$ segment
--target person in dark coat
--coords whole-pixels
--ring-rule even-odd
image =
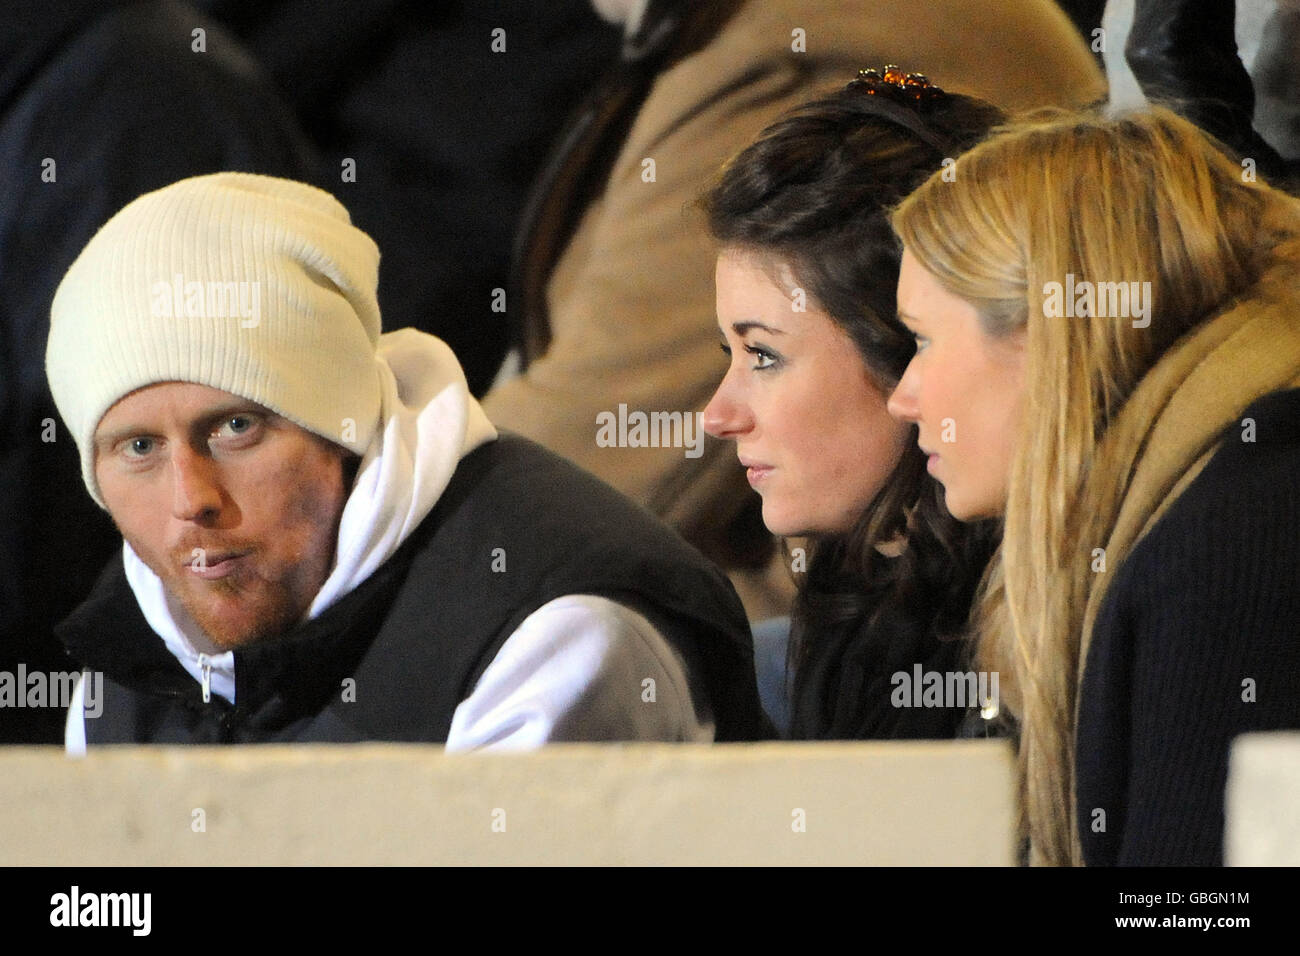
[[[493,0],[491,4],[413,0],[198,0],[198,5],[233,32],[270,73],[322,158],[308,181],[336,195],[385,252],[379,295],[386,320],[395,328],[413,327],[444,339],[457,354],[474,395],[485,393],[506,353],[508,322],[518,303],[507,293],[512,240],[530,186],[568,115],[618,54],[619,32],[595,13],[589,0]]]

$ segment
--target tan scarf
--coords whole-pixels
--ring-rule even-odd
[[[1099,445],[1080,497],[1086,519],[1081,540],[1105,542],[1106,572],[1094,573],[1089,562],[1078,562],[1072,579],[1069,627],[1081,636],[1076,687],[1081,687],[1092,629],[1110,583],[1130,552],[1209,461],[1223,440],[1232,440],[1245,409],[1255,400],[1271,392],[1300,386],[1300,267],[1285,261],[1272,269],[1251,291],[1251,296],[1187,334],[1147,373],[1107,429]],[[1070,753],[1071,802],[1069,826],[1072,864],[1082,863],[1073,798],[1074,758]],[[1078,701],[1076,696],[1074,720],[1077,738]]]

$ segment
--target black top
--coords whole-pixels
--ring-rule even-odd
[[[1248,424],[1229,427],[1219,451],[1123,563],[1098,614],[1081,687],[1077,744],[1077,822],[1087,865],[1211,865],[1223,863],[1224,796],[1231,739],[1246,731],[1300,729],[1300,393],[1299,389],[1265,395],[1242,414],[1255,425],[1252,442]]]

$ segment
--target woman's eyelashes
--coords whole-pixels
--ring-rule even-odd
[[[777,367],[781,358],[774,352],[769,349],[756,345],[751,346],[747,345],[745,351],[754,356],[757,362],[751,368],[756,371],[761,371]]]
[[[916,351],[920,352],[924,346],[929,343],[928,338],[915,329],[913,325],[910,321],[904,320],[901,315],[897,316],[898,320],[904,327],[909,335],[913,338],[916,345]]]
[[[744,351],[755,357],[756,363],[750,369],[760,371],[778,366],[781,361],[781,355],[766,347],[758,345],[744,345]],[[724,340],[718,343],[722,352],[729,357],[732,355],[732,348]]]
[[[917,351],[922,350],[922,346],[930,345],[930,339],[917,332],[917,326],[914,325],[910,315],[905,318],[900,311],[893,316],[898,320],[898,324],[902,325],[917,344]]]

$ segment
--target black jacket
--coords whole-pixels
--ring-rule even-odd
[[[108,567],[91,597],[58,629],[74,659],[105,674],[103,714],[86,722],[86,743],[163,743],[445,741],[456,706],[472,691],[479,676],[524,618],[550,600],[566,594],[596,594],[629,605],[647,617],[681,653],[694,680],[705,687],[719,740],[753,740],[771,735],[758,703],[747,621],[735,593],[721,573],[658,521],[593,477],[524,438],[505,437],[476,449],[461,462],[433,511],[385,565],[323,613],[279,639],[235,651],[236,706],[215,695],[205,705],[198,684],[177,662],[144,620],[118,558]],[[507,556],[506,573],[493,569],[492,554],[501,547]],[[629,707],[645,706],[639,684],[628,688]],[[351,696],[341,692],[346,677],[355,680]]]

